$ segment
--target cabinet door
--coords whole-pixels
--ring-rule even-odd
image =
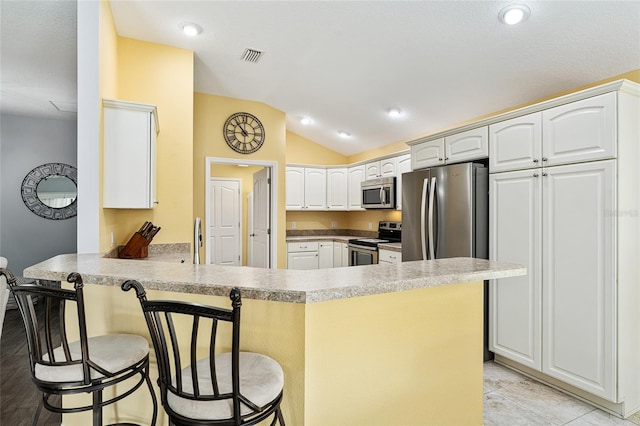
[[[322,210],[326,209],[326,169],[316,168],[305,168],[304,189],[305,208],[312,210]]]
[[[615,193],[615,160],[547,168],[543,180],[543,320],[543,372],[551,376],[610,401],[616,401],[616,302]]]
[[[616,157],[617,138],[616,131],[616,93],[612,92],[543,111],[543,159],[544,165],[551,165],[564,164],[611,158]]]
[[[391,157],[393,158],[388,158],[380,161],[380,177],[392,177],[396,176],[396,157]]]
[[[396,160],[396,209],[401,210],[402,208],[402,174],[406,173],[411,171],[411,154],[406,154],[397,157]]]
[[[339,242],[333,242],[333,267],[335,267],[348,266],[342,264],[342,250],[341,243]]]
[[[327,169],[327,208],[337,210],[347,210],[347,198],[348,190],[347,185],[348,179],[347,172],[347,168]]]
[[[348,170],[348,210],[362,210],[361,200],[362,198],[361,183],[364,179],[365,175],[365,168],[364,164],[359,166],[349,167]]]
[[[489,147],[491,154],[489,158],[490,173],[540,167],[542,154],[542,112],[535,113],[494,124],[489,126]]]
[[[494,280],[489,281],[489,347],[491,351],[539,371],[541,370],[542,258],[542,194],[542,173],[540,169],[491,174],[489,178],[490,190],[489,226],[490,230],[490,260],[501,261],[520,264],[527,267],[527,275]]]
[[[349,262],[348,245],[347,243],[341,243],[342,259],[342,267],[349,266]]]
[[[454,163],[472,160],[482,159],[488,157],[488,127],[486,126],[480,128],[469,130],[455,135],[449,136],[445,138],[445,161],[448,163]]]
[[[333,241],[323,241],[319,243],[319,249],[318,256],[319,254],[318,267],[319,269],[330,268],[334,268],[333,253]]]
[[[148,209],[154,207],[155,201],[155,165],[156,161],[155,150],[156,141],[155,118],[155,107],[150,105],[136,104],[139,108],[131,109],[131,103],[104,100],[104,117],[103,190],[103,207],[108,208]]]
[[[380,177],[380,161],[375,161],[373,162],[367,163],[365,166],[365,179],[374,179]]]
[[[379,253],[378,262],[381,263],[393,264],[394,263],[400,263],[401,261],[401,253],[399,252],[393,251],[391,250],[379,249]]]
[[[428,167],[441,165],[445,164],[444,138],[440,138],[432,141],[425,142],[411,146],[411,164],[412,170],[422,169]]]
[[[299,210],[304,208],[304,199],[305,191],[304,180],[305,176],[303,167],[292,167],[286,166],[286,210]]]
[[[305,270],[318,269],[319,264],[318,255],[318,251],[312,252],[302,252],[288,253],[287,264],[288,269]]]

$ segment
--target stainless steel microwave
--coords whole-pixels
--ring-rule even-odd
[[[383,177],[374,179],[361,182],[362,203],[362,207],[366,209],[394,209],[396,206],[396,196],[395,189],[396,177]]]

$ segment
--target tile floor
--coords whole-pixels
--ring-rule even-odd
[[[549,425],[592,426],[635,426],[640,425],[640,414],[632,416],[633,421],[620,419],[572,397],[535,381],[491,361],[484,364],[484,426]]]

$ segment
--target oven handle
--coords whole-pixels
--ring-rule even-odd
[[[348,248],[351,249],[355,250],[373,252],[377,252],[378,250],[378,248],[374,247],[363,246],[348,244]]]

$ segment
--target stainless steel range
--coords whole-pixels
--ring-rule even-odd
[[[369,265],[378,263],[378,245],[386,243],[401,242],[401,232],[402,222],[396,222],[380,221],[378,228],[378,238],[350,239],[348,243],[349,266]]]

